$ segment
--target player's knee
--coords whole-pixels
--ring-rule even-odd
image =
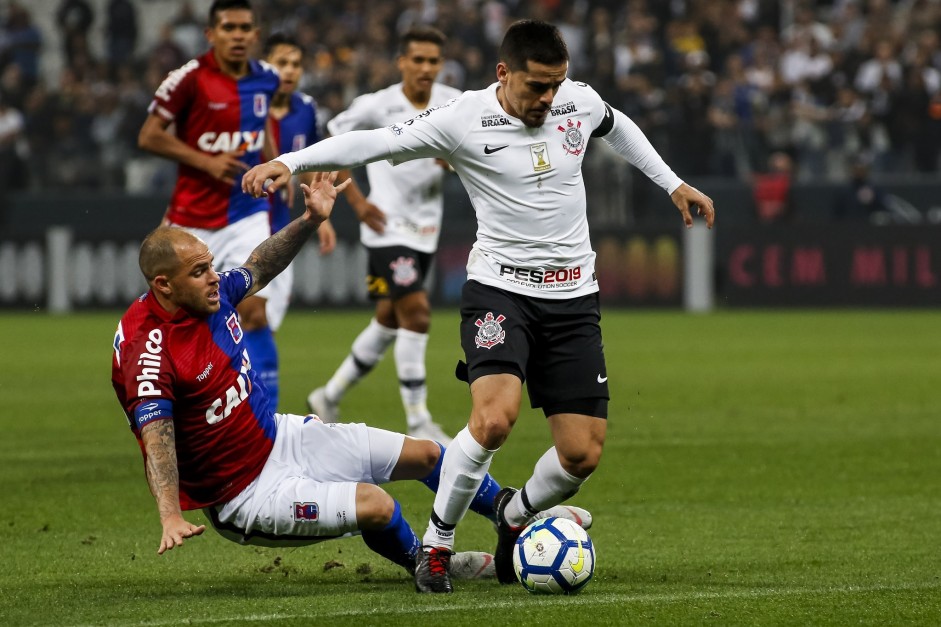
[[[586,478],[591,475],[600,463],[603,447],[602,443],[592,441],[584,446],[574,449],[570,448],[559,452],[560,463],[565,471],[574,476],[581,478]]]
[[[393,498],[380,487],[370,484],[359,483],[357,487],[356,498],[356,510],[358,529],[379,530],[387,526],[392,519],[396,507]]]
[[[516,410],[495,404],[491,404],[479,408],[475,407],[472,413],[470,424],[471,433],[480,444],[485,448],[492,450],[499,448],[508,437],[516,418]]]
[[[426,473],[421,476],[426,476],[434,470],[443,452],[442,446],[432,440],[420,440],[421,446],[417,459],[420,464],[421,472]]]
[[[416,333],[426,333],[430,330],[431,318],[431,310],[430,305],[424,292],[417,292],[409,295],[399,300],[394,303],[396,318],[400,327]]]

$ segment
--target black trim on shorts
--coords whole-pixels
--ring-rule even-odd
[[[600,398],[589,398],[587,399],[574,399],[570,401],[555,403],[551,405],[547,405],[542,408],[544,413],[547,418],[552,415],[569,413],[590,416],[607,420],[608,414],[608,399]]]

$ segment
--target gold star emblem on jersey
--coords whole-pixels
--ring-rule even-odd
[[[547,170],[551,168],[551,166],[547,152],[547,142],[539,142],[541,143],[531,144],[530,148],[534,171],[539,172]]]

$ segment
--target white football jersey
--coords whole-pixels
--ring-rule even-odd
[[[603,122],[607,108],[598,94],[589,86],[566,79],[560,87],[547,120],[540,128],[530,128],[504,111],[497,98],[498,82],[483,90],[466,93],[462,98],[401,124],[390,126],[395,162],[412,157],[412,153],[440,154],[443,149],[467,190],[478,220],[477,239],[467,262],[468,279],[517,293],[547,298],[570,298],[598,291],[594,270],[595,255],[589,240],[585,192],[581,168],[590,134]]]
[[[609,108],[590,86],[566,79],[557,91],[551,111],[542,127],[530,128],[504,111],[497,98],[498,82],[481,91],[469,91],[454,100],[378,130],[352,132],[276,158],[291,170],[331,170],[386,158],[395,164],[434,156],[448,161],[457,171],[475,209],[478,224],[477,237],[467,264],[468,278],[512,292],[545,298],[568,299],[598,291],[594,270],[595,255],[590,244],[582,166],[589,137],[597,128],[612,148],[670,194],[682,184],[636,125],[620,112]]]
[[[379,234],[364,224],[360,225],[361,242],[368,247],[406,246],[421,252],[432,253],[436,250],[440,233],[443,209],[442,180],[446,171],[431,159],[420,159],[394,167],[386,160],[366,164],[370,190],[368,200],[380,208],[388,217],[384,233]],[[424,110],[414,106],[404,94],[402,82],[378,91],[357,97],[347,109],[329,121],[326,127],[333,136],[354,130],[375,129],[413,118]],[[432,87],[429,108],[433,108],[461,95],[461,91],[436,82]]]

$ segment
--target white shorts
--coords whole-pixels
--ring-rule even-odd
[[[202,239],[207,245],[214,257],[213,266],[219,272],[243,266],[257,246],[271,235],[268,212],[259,212],[219,229],[207,229],[181,226],[171,222],[169,225],[184,229]],[[264,298],[270,298],[271,283],[255,295]]]
[[[388,482],[400,456],[405,435],[370,427],[360,423],[323,423],[315,417],[275,413],[277,432],[273,449],[266,464],[257,478],[230,502],[205,509],[215,529],[226,538],[242,544],[269,546],[291,546],[304,545],[359,533],[356,514],[356,487],[358,483],[382,484]]]
[[[292,262],[285,270],[274,278],[265,289],[269,294],[266,303],[266,315],[269,326],[273,332],[277,331],[282,324],[288,308],[293,285],[294,271]]]

